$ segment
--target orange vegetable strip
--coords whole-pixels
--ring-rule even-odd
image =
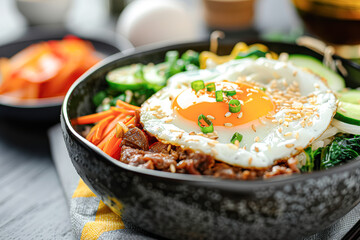
[[[104,137],[106,138],[103,138],[103,139],[97,146],[101,149],[103,150],[105,145],[109,139],[114,138],[112,137],[116,137],[116,129],[114,128],[109,134]]]
[[[111,107],[112,110],[118,112],[123,113],[127,113],[127,115],[135,115],[135,111],[134,110],[130,110],[122,108],[116,107]]]
[[[112,115],[117,115],[117,113],[111,109],[109,110],[93,114],[82,116],[71,120],[72,125],[79,125],[96,123],[96,122],[100,121],[105,118]]]
[[[100,121],[96,126],[98,126],[94,134],[94,136],[92,140],[92,142],[96,145],[105,137],[104,135],[104,131],[108,123],[116,117],[114,116],[110,116]]]
[[[93,136],[95,135],[96,129],[100,126],[96,125],[94,126],[90,129],[90,131],[86,137],[87,140],[91,142],[92,142]]]
[[[134,110],[138,110],[141,108],[133,105],[132,105],[120,100],[117,100],[116,105],[120,107],[124,107],[125,109]]]
[[[110,133],[108,132],[111,132],[116,126],[117,122],[122,121],[124,121],[125,117],[126,119],[126,114],[121,114],[119,115],[109,123],[104,131],[105,136],[106,135]]]
[[[117,152],[121,149],[120,145],[122,140],[120,137],[113,145],[109,150],[108,153],[110,156],[115,158],[117,156],[115,156]]]
[[[111,156],[112,155],[110,155],[111,151],[116,143],[116,142],[120,139],[116,137],[116,134],[110,138],[106,143],[104,146],[103,150],[105,153]]]
[[[112,157],[118,160],[120,159],[121,153],[121,147],[119,147],[119,149],[118,147],[114,153],[112,153]],[[121,141],[119,144],[120,146]]]
[[[135,124],[135,117],[132,117],[132,118],[128,120],[125,124],[127,126],[131,124]]]

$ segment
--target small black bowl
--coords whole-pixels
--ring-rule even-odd
[[[21,103],[15,103],[7,99],[0,96],[0,118],[7,119],[12,121],[21,122],[42,123],[51,124],[59,122],[60,111],[63,100],[63,97],[45,99],[24,101]],[[46,31],[36,28],[30,30],[19,40],[0,46],[0,57],[10,58],[11,57],[20,51],[31,45],[42,41],[59,40],[63,38],[63,37],[72,33],[63,30],[55,31]],[[112,43],[98,38],[86,37],[76,35],[85,40],[91,42],[98,54],[102,57],[106,57],[119,52],[121,49],[120,49]]]
[[[210,177],[171,173],[133,167],[111,158],[82,137],[70,123],[70,119],[83,115],[93,113],[94,107],[90,100],[97,91],[105,87],[104,75],[112,69],[133,63],[163,62],[165,51],[176,50],[183,52],[188,49],[199,51],[210,49],[207,42],[195,42],[158,48],[150,50],[143,49],[129,55],[119,54],[111,56],[101,65],[82,76],[71,88],[65,98],[62,110],[61,124],[66,145],[73,164],[81,177],[86,183],[115,213],[120,214],[125,223],[132,223],[149,232],[171,239],[297,239],[317,232],[328,227],[360,202],[360,163],[359,159],[350,163],[324,171],[272,178],[268,180],[243,181],[217,179]],[[264,42],[272,51],[305,54],[320,58],[318,54],[306,48],[289,44]],[[221,53],[229,53],[234,44],[221,44]]]

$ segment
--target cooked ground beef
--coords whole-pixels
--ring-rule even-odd
[[[238,167],[236,167],[217,161],[209,155],[200,152],[196,152],[189,150],[185,150],[177,146],[156,142],[149,146],[149,139],[143,131],[136,127],[132,126],[124,135],[122,142],[121,156],[119,160],[127,164],[140,167],[171,172],[183,173],[199,175],[211,175],[215,177],[234,179],[243,179],[243,180],[272,177],[278,175],[285,175],[299,172],[299,170],[296,166],[296,160],[292,158],[286,161],[280,163],[267,169],[245,169]]]

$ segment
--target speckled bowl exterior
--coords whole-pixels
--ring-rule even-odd
[[[115,212],[121,215],[125,223],[131,223],[151,233],[171,239],[299,239],[328,227],[358,204],[360,199],[360,163],[359,159],[345,165],[314,173],[279,177],[267,180],[243,181],[217,179],[209,177],[170,173],[139,168],[130,166],[111,158],[80,136],[70,123],[71,118],[94,112],[91,99],[96,92],[105,87],[104,74],[117,67],[138,62],[161,62],[166,51],[175,49],[181,52],[190,49],[201,51],[210,48],[207,43],[189,43],[150,50],[142,50],[128,55],[120,54],[110,57],[103,65],[80,78],[72,87],[66,96],[62,110],[61,123],[64,137],[72,162],[80,176],[93,191]],[[304,48],[288,44],[266,43],[274,52],[301,53],[319,57],[316,53]],[[229,52],[233,44],[225,44],[220,46],[224,53]]]

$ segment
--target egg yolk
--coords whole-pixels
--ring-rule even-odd
[[[239,83],[224,81],[220,82],[216,82],[216,90],[223,90],[224,101],[217,102],[215,96],[215,91],[209,92],[204,89],[197,92],[191,89],[188,89],[179,94],[175,99],[172,106],[176,113],[186,119],[196,122],[198,121],[198,116],[202,114],[209,117],[214,126],[223,126],[227,123],[229,123],[233,126],[241,125],[257,119],[275,111],[275,105],[265,93],[264,91],[257,87],[255,87],[245,83]],[[230,98],[237,99],[241,102],[241,108],[240,112],[229,114],[229,103]],[[236,94],[230,97],[226,97],[226,92],[231,90],[235,90]]]

